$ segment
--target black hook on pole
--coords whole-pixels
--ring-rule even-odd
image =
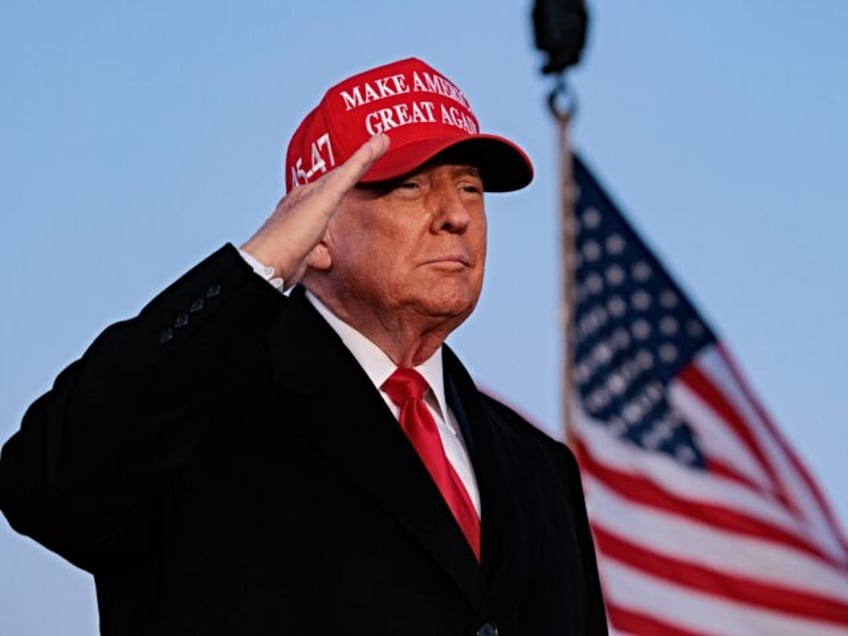
[[[559,74],[579,62],[585,44],[588,20],[588,14],[584,0],[535,0],[532,15],[536,48],[547,54],[547,60],[541,69],[542,74]]]
[[[554,86],[549,93],[547,100],[549,109],[552,115],[558,122],[567,123],[576,116],[578,104],[575,91],[569,89],[564,72],[557,75]]]
[[[566,123],[575,116],[577,108],[576,96],[573,90],[569,90],[565,77],[566,70],[580,61],[586,38],[588,15],[584,0],[535,0],[532,16],[536,47],[548,56],[541,70],[542,74],[556,76],[554,86],[548,96],[548,104],[550,111],[556,120],[562,123]]]

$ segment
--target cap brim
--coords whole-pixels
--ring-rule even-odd
[[[451,163],[461,163],[475,166],[480,169],[485,191],[493,192],[506,192],[520,189],[531,183],[533,176],[533,166],[527,155],[514,143],[502,137],[493,135],[479,134],[458,139],[442,137],[416,140],[399,146],[390,146],[389,151],[373,165],[359,182],[366,183],[388,181],[410,174],[436,158],[443,158]]]

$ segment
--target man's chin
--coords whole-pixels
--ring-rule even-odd
[[[472,312],[477,302],[477,296],[448,296],[450,297],[432,298],[425,299],[417,304],[418,313],[431,318],[435,321],[443,321],[446,323],[454,323],[454,328],[463,322]]]

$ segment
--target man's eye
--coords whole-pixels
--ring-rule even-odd
[[[471,183],[461,184],[460,188],[463,192],[475,194],[482,194],[483,190],[482,186],[478,184]]]
[[[421,182],[416,180],[406,180],[398,183],[393,187],[393,191],[402,196],[418,196],[421,191],[423,186]]]

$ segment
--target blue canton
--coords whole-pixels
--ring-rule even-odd
[[[712,332],[655,257],[640,239],[579,159],[575,157],[574,172],[578,195],[575,207],[576,224],[575,277],[576,308],[573,332],[568,344],[575,350],[575,383],[585,411],[616,435],[646,450],[664,453],[693,468],[704,468],[704,458],[691,429],[670,407],[667,398],[668,384],[689,364],[700,349],[715,340]]]

